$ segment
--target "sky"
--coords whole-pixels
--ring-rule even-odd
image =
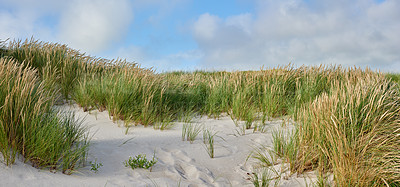
[[[366,67],[386,72],[400,72],[400,0],[394,0],[57,0],[0,0],[0,40],[34,38],[42,41],[65,44],[86,54],[110,59],[121,58],[147,68],[153,67],[158,72],[181,70],[187,71],[198,70],[258,70],[263,67],[270,68],[291,64],[296,67],[303,65],[341,65],[345,67]]]

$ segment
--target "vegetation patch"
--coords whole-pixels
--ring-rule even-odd
[[[49,168],[53,170],[61,169],[65,173],[69,174],[78,166],[85,162],[88,146],[88,137],[85,129],[81,127],[83,120],[76,120],[73,113],[62,113],[52,108],[55,96],[55,91],[46,89],[49,83],[42,81],[37,77],[37,71],[32,68],[16,63],[14,59],[3,57],[0,60],[0,104],[1,108],[0,115],[0,152],[3,156],[4,164],[9,165],[14,163],[17,155],[21,155],[25,158],[25,162],[29,162],[34,166],[40,168]]]
[[[153,165],[157,163],[157,160],[154,154],[152,160],[147,160],[146,155],[138,154],[135,158],[131,157],[129,157],[129,159],[124,161],[124,163],[125,167],[129,167],[132,169],[141,168],[148,169],[152,170]]]
[[[400,135],[400,99],[399,74],[383,74],[366,69],[352,68],[345,69],[339,66],[300,67],[296,68],[289,66],[257,71],[211,72],[204,71],[156,73],[151,69],[140,68],[137,64],[129,63],[122,60],[108,60],[86,56],[63,45],[40,42],[32,39],[23,41],[0,42],[0,151],[7,166],[15,162],[16,155],[21,155],[34,166],[61,170],[68,174],[85,161],[88,145],[87,130],[81,127],[82,120],[76,120],[73,114],[63,113],[53,109],[53,104],[73,100],[85,110],[108,110],[110,116],[115,120],[124,120],[127,127],[140,124],[164,130],[172,127],[173,121],[180,120],[185,122],[182,131],[182,140],[194,141],[202,129],[199,125],[189,124],[194,115],[205,115],[215,118],[228,114],[237,125],[239,120],[245,123],[237,133],[244,135],[247,128],[263,131],[265,122],[271,118],[282,117],[289,118],[295,122],[294,129],[290,134],[278,131],[273,133],[274,148],[260,147],[256,153],[266,168],[275,163],[278,158],[290,165],[289,169],[292,174],[310,171],[318,171],[321,184],[325,183],[326,174],[333,173],[333,184],[337,186],[400,186],[400,180]],[[251,174],[254,183],[263,186],[268,183],[268,174],[263,172],[258,175]],[[156,160],[146,161],[144,156],[128,159],[126,164],[130,166],[140,162],[145,168]],[[215,134],[209,131],[205,131],[208,149],[211,154]]]

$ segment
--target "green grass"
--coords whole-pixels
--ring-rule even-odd
[[[212,130],[208,129],[204,129],[203,132],[203,143],[205,144],[208,155],[209,153],[210,158],[214,158],[215,156],[215,146],[214,141],[215,137],[217,134],[217,132],[212,132]]]
[[[189,123],[187,124],[183,124],[182,131],[182,141],[186,140],[189,141],[191,142],[189,143],[193,143],[196,138],[203,128],[203,125]]]
[[[250,177],[249,179],[255,187],[269,187],[271,185],[272,179],[272,178],[268,170],[264,170],[259,173],[248,173],[249,177]]]
[[[49,168],[53,170],[61,170],[65,173],[70,174],[75,168],[84,163],[86,157],[88,146],[88,137],[85,129],[81,127],[82,120],[75,120],[73,113],[62,113],[52,109],[55,93],[50,90],[45,89],[46,83],[40,81],[34,69],[17,63],[12,59],[4,57],[0,59],[0,103],[1,107],[0,118],[0,152],[3,156],[4,162],[7,166],[14,163],[17,155],[21,155],[25,158],[25,162],[29,162],[34,166],[40,168]]]
[[[78,52],[69,48],[65,45],[41,42],[33,39],[23,41],[18,40],[9,42],[6,52],[4,56],[12,57],[18,62],[24,65],[35,69],[42,80],[55,83],[58,93],[66,99],[70,98],[70,96],[80,78],[86,76],[100,72],[103,68],[104,60],[92,58],[82,55]]]
[[[64,45],[40,42],[34,39],[23,41],[0,42],[1,69],[0,74],[1,119],[0,124],[0,150],[7,164],[13,164],[17,154],[21,154],[31,162],[41,167],[60,168],[67,172],[77,166],[85,156],[88,144],[84,129],[80,128],[80,122],[72,120],[72,116],[51,109],[54,103],[63,99],[69,101],[74,100],[85,110],[99,109],[100,111],[107,110],[114,120],[124,120],[127,127],[132,124],[137,125],[152,126],[157,129],[168,129],[174,121],[180,120],[189,123],[195,114],[217,118],[228,113],[234,122],[245,121],[242,131],[253,128],[255,132],[270,118],[288,117],[296,121],[293,133],[274,132],[274,155],[289,163],[292,174],[316,170],[323,176],[327,173],[333,173],[333,184],[337,186],[395,186],[400,184],[399,169],[400,139],[398,135],[400,116],[399,74],[384,74],[355,68],[347,69],[337,66],[302,67],[296,68],[289,66],[257,71],[215,72],[196,71],[192,72],[170,72],[158,74],[150,69],[141,68],[137,65],[120,60],[109,61],[80,54]],[[187,123],[182,129],[182,140],[194,141],[202,128]],[[50,154],[44,153],[39,146],[44,139],[58,148]],[[63,134],[66,144],[57,143],[53,138]],[[42,133],[41,137],[35,135]]]

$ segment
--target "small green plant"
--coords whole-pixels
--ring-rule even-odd
[[[183,111],[179,113],[178,117],[178,121],[186,123],[191,123],[193,119],[197,114],[194,110],[191,110],[187,111]]]
[[[101,163],[97,163],[97,158],[94,162],[90,161],[91,167],[91,171],[95,171],[93,172],[97,173],[99,168],[104,165]]]
[[[254,186],[255,187],[266,187],[270,186],[273,179],[271,176],[271,174],[268,169],[265,169],[265,168],[259,173],[254,173],[256,172],[248,173],[246,174],[249,176],[248,180],[250,180]]]
[[[129,167],[133,169],[138,168],[140,168],[149,169],[149,167],[151,172],[153,165],[157,163],[158,160],[154,157],[156,156],[154,154],[152,160],[147,160],[146,155],[138,154],[135,158],[131,157],[129,157],[129,159],[124,161],[124,163],[125,167]]]
[[[214,158],[215,154],[214,149],[215,148],[214,145],[214,138],[217,133],[218,132],[212,132],[212,131],[208,129],[204,129],[203,132],[203,143],[205,144],[208,155],[209,153],[210,158]]]
[[[247,112],[244,114],[246,114],[245,119],[245,123],[246,129],[251,129],[256,116],[255,115],[255,108],[254,110],[252,106],[251,108],[249,108]]]
[[[253,133],[257,132],[266,133],[268,129],[266,124],[261,122],[255,124],[253,129]]]
[[[239,120],[238,120],[232,115],[230,115],[231,118],[236,127],[239,127]]]
[[[293,131],[285,132],[281,130],[276,130],[272,132],[273,148],[274,155],[281,158],[286,162],[290,164],[290,170],[294,169],[294,167],[298,152],[297,142],[296,139],[297,135]]]
[[[193,143],[193,142],[201,131],[201,130],[203,126],[201,125],[188,124],[184,124],[182,130],[182,141],[186,140],[185,139],[191,143]]]
[[[244,136],[246,133],[246,125],[245,124],[243,125],[238,125],[236,129],[234,130],[236,131],[235,136]]]
[[[256,164],[254,168],[256,168],[254,172],[250,173],[246,173],[249,175],[248,181],[249,180],[252,182],[255,187],[266,187],[271,185],[271,182],[275,181],[274,182],[272,186],[278,186],[280,182],[280,180],[282,176],[287,170],[283,167],[278,170],[274,166],[279,163],[276,156],[275,152],[264,145],[261,145],[253,148],[255,149],[251,152],[246,160],[246,162],[251,158],[257,160],[258,163]]]
[[[277,159],[274,152],[264,145],[261,145],[257,147],[254,147],[254,150],[251,152],[246,160],[246,162],[251,158],[257,160],[258,162],[257,166],[260,167],[269,167],[275,165]]]
[[[331,187],[332,185],[329,180],[328,176],[327,175],[322,173],[318,173],[317,178],[317,179],[313,184],[314,186],[319,187]]]
[[[272,133],[273,145],[273,149],[275,153],[278,157],[284,157],[285,154],[288,147],[287,138],[285,136],[283,131],[281,130],[274,130]]]
[[[163,120],[160,120],[160,122],[156,122],[153,126],[154,129],[158,129],[164,131],[162,130],[167,130],[173,128],[175,124],[174,122],[173,124],[173,116],[171,115],[166,116]]]

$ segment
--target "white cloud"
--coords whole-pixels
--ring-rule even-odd
[[[124,37],[128,29],[133,18],[133,13],[129,1],[125,0],[118,0],[114,1],[104,0],[76,0],[71,2],[64,12],[62,13],[61,18],[59,32],[60,30],[60,39],[74,48],[81,49],[85,51],[94,53],[99,52],[108,48],[115,42],[116,42]]]
[[[15,38],[19,36],[23,33],[31,33],[33,25],[30,23],[32,22],[30,18],[27,18],[20,15],[15,15],[8,13],[4,12],[0,12],[0,39],[5,40],[3,39],[11,38]],[[18,23],[20,24],[15,24]]]
[[[209,67],[220,69],[257,69],[263,65],[272,67],[292,62],[297,65],[332,64],[341,64],[347,66],[368,66],[385,70],[389,70],[394,67],[399,68],[400,60],[400,34],[400,11],[400,2],[395,0],[387,0],[381,3],[375,3],[369,0],[345,1],[312,1],[308,3],[298,0],[272,1],[259,0],[257,6],[257,11],[254,15],[246,13],[224,18],[206,13],[200,16],[192,26],[192,34],[204,56],[201,60],[202,68]],[[400,72],[400,68],[394,71]]]
[[[129,47],[123,47],[118,50],[113,56],[109,56],[110,59],[115,59],[113,58],[119,57],[126,60],[130,62],[134,62],[139,63],[140,66],[146,68],[152,68],[158,72],[170,71],[183,70],[196,70],[198,60],[202,57],[202,53],[197,50],[191,50],[183,51],[167,55],[156,55],[148,49],[144,47],[136,46],[131,46]]]
[[[208,40],[213,39],[215,34],[217,34],[216,32],[219,25],[220,20],[217,16],[213,16],[207,13],[202,15],[201,15],[194,25],[194,36],[200,40]]]
[[[229,26],[233,26],[239,28],[244,31],[248,34],[252,34],[251,33],[250,27],[251,29],[252,16],[250,13],[246,13],[244,14],[236,15],[228,17],[226,20],[226,25]]]
[[[139,0],[133,0],[134,8],[135,11],[144,11],[148,8],[155,10],[156,13],[148,17],[147,21],[154,26],[157,26],[165,20],[169,15],[174,13],[177,9],[184,8],[187,3],[191,1],[192,0]]]
[[[55,39],[51,37],[52,32],[50,27],[42,23],[41,19],[46,16],[52,16],[61,8],[64,3],[61,1],[44,0],[36,1],[22,0],[18,1],[12,0],[0,0],[1,7],[0,8],[0,39],[4,39],[8,38],[13,39],[23,39],[30,38],[32,35],[36,38],[40,38],[44,40],[48,40]]]
[[[34,1],[30,0],[0,0],[1,7],[0,8],[0,39],[23,39],[32,37],[44,41],[59,42],[67,44],[71,47],[85,52],[94,53],[98,53],[111,47],[126,35],[131,22],[133,19],[133,14],[132,7],[129,0],[117,0],[113,1],[105,0],[62,0],[58,1],[50,0],[38,0]]]

